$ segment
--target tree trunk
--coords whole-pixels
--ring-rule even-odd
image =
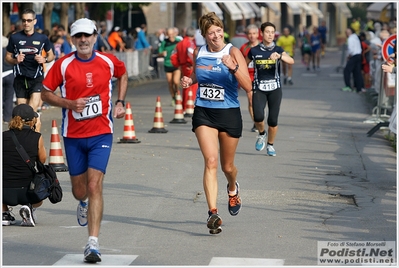
[[[82,18],[86,17],[85,16],[84,12],[85,4],[83,3],[75,3],[75,20]]]
[[[11,23],[10,22],[10,9],[11,11],[10,3],[4,3],[3,1],[2,6],[3,12],[2,10],[3,16],[3,27],[2,32],[3,30],[3,36],[7,36],[10,30]]]
[[[19,18],[23,17],[22,16],[22,12],[26,9],[33,9],[33,3],[19,3],[18,6]]]
[[[68,15],[69,3],[62,2],[61,4],[60,17],[60,24],[64,26],[67,33],[68,31]]]
[[[44,7],[43,12],[44,28],[45,29],[49,30],[51,33],[52,28],[51,25],[51,20],[52,12],[54,5],[54,3],[52,2],[47,2]]]

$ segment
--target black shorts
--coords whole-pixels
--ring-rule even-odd
[[[19,188],[3,188],[3,204],[10,206],[24,205],[31,204],[31,203],[28,197],[27,198],[27,193],[28,187],[21,187]]]
[[[164,66],[164,70],[166,74],[167,73],[169,72],[170,73],[175,71],[179,69],[180,68],[172,67]]]
[[[192,130],[194,133],[196,128],[202,125],[205,125],[216,129],[220,132],[227,132],[228,135],[234,138],[239,138],[242,136],[242,132],[243,124],[242,119],[241,112],[239,107],[235,108],[223,109],[205,108],[203,107],[195,106],[193,115],[192,120]]]
[[[31,94],[36,92],[40,93],[42,89],[42,85],[43,77],[32,78],[28,78],[24,76],[16,76],[13,84],[15,93],[17,98],[22,98],[29,99]]]

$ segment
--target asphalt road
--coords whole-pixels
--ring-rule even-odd
[[[256,134],[249,131],[252,125],[248,112],[246,94],[239,92],[244,123],[243,135],[237,148],[236,161],[243,205],[240,214],[232,218],[227,210],[226,180],[219,167],[219,191],[218,204],[223,223],[223,233],[211,236],[206,228],[207,208],[202,185],[203,160],[194,134],[191,130],[191,118],[186,118],[187,124],[171,124],[174,114],[165,80],[159,79],[129,88],[126,100],[131,106],[136,137],[141,143],[130,144],[118,143],[123,136],[124,119],[115,121],[115,132],[112,153],[104,183],[104,215],[99,239],[103,261],[96,266],[207,266],[211,265],[260,266],[317,266],[318,254],[318,241],[397,241],[397,217],[396,152],[385,137],[387,131],[379,131],[369,138],[366,134],[374,125],[363,122],[371,115],[371,108],[365,96],[339,90],[344,86],[342,74],[335,71],[340,64],[341,52],[331,49],[322,60],[320,72],[306,71],[300,60],[300,55],[295,55],[293,86],[284,86],[278,133],[275,144],[277,157],[268,157],[265,151],[259,152],[254,149]],[[19,207],[14,207],[18,225],[2,227],[2,266],[87,266],[83,261],[83,250],[87,240],[87,228],[78,226],[76,219],[77,202],[72,196],[68,172],[57,172],[64,191],[64,201],[54,205],[47,201],[37,211],[38,220],[35,228],[20,227]],[[51,108],[42,112],[42,131],[48,152],[50,148],[52,120],[56,120],[59,129],[61,121],[60,108]],[[157,96],[161,99],[162,115],[167,133],[149,133],[154,121]]]

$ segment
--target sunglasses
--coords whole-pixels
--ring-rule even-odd
[[[35,19],[22,19],[23,24],[24,23],[28,22],[29,23],[30,23]]]
[[[82,33],[78,33],[74,35],[74,37],[79,38],[80,38],[84,35],[86,38],[92,36],[93,34]]]

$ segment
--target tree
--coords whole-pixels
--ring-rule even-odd
[[[140,3],[136,2],[122,3],[118,2],[120,3],[87,3],[88,10],[91,17],[91,19],[98,21],[105,20],[106,18],[107,11],[112,9],[112,7],[115,11],[117,10],[121,12],[124,12],[129,10],[129,8],[133,8],[150,5],[152,3]]]
[[[4,3],[3,1],[2,5],[3,15],[3,27],[2,32],[3,30],[3,36],[6,36],[8,33],[11,25],[10,18],[10,14],[11,8],[10,3]]]
[[[85,3],[83,3],[79,2],[81,3],[77,3],[73,4],[75,5],[75,19],[77,19],[84,18],[85,16]]]
[[[60,24],[64,26],[67,32],[68,30],[68,11],[70,4],[65,2],[63,2],[61,3],[60,18]]]
[[[45,3],[42,15],[43,15],[44,27],[44,29],[51,29],[51,16],[54,5],[54,3],[52,2],[47,2],[49,3]]]

